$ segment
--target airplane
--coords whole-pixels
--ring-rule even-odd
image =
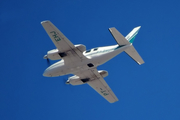
[[[113,103],[119,100],[118,99],[106,82],[104,79],[107,75],[108,77],[108,72],[104,70],[97,70],[97,67],[105,63],[111,59],[124,51],[126,53],[134,60],[140,65],[144,63],[143,59],[141,57],[136,50],[132,44],[141,26],[139,26],[135,28],[125,37],[114,27],[108,29],[116,41],[118,45],[114,45],[102,47],[98,47],[87,50],[85,45],[81,44],[74,45],[60,30],[49,21],[48,20],[46,21],[42,21],[41,23],[43,27],[49,36],[56,47],[56,49],[51,50],[46,53],[48,54],[44,56],[44,59],[59,60],[61,60],[55,63],[50,66],[44,71],[43,76],[48,77],[55,77],[70,74],[74,74],[74,76],[68,78],[68,79],[65,84],[78,85],[87,84],[90,86],[109,102]]]

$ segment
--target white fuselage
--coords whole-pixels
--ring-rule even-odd
[[[79,61],[73,64],[65,64],[63,59],[60,61],[55,63],[46,69],[43,75],[49,77],[61,76],[63,75],[70,74],[74,74],[80,71],[81,71],[93,68],[103,64],[111,59],[122,52],[126,49],[132,45],[130,43],[129,45],[121,46],[117,45],[102,47],[100,47],[89,50],[83,52],[84,56],[85,56],[89,59],[87,60]]]

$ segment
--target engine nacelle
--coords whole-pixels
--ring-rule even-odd
[[[51,59],[52,60],[57,60],[62,58],[60,57],[58,49],[54,49],[47,52],[47,58]]]
[[[82,52],[84,52],[86,50],[86,46],[82,44],[79,44],[74,46]]]
[[[71,77],[69,77],[69,78],[66,82],[66,84],[77,85],[79,85],[87,83],[90,79],[88,78],[84,79],[80,79],[80,77],[75,75]],[[103,77],[103,78],[107,76],[108,76],[108,72],[104,70],[101,70],[97,72]]]
[[[80,79],[80,77],[75,75],[75,76],[70,77],[67,81],[66,84],[76,85],[80,85],[86,83],[84,82]]]
[[[103,77],[103,78],[107,76],[108,76],[108,72],[104,70],[101,70],[97,72]]]

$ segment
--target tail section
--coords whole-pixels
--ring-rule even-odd
[[[129,45],[131,46],[126,49],[125,50],[126,53],[134,60],[140,65],[144,63],[143,59],[141,57],[133,46],[132,44],[135,38],[138,33],[141,26],[135,28],[125,37],[115,28],[109,28],[109,30],[114,38],[120,46]]]
[[[143,59],[141,57],[136,50],[132,44],[131,46],[126,49],[125,52],[135,61],[140,65],[144,63]]]

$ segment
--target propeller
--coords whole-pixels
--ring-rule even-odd
[[[67,80],[69,79],[69,75],[65,75],[67,76],[64,76],[63,81],[66,85],[69,85],[71,83]]]
[[[47,60],[47,65],[50,66],[51,64],[49,59],[47,55],[46,54],[43,58]]]
[[[50,66],[51,64],[49,59],[47,57],[47,65]]]
[[[67,75],[63,76],[63,81],[62,79],[63,83],[63,84],[66,88],[68,90],[71,92],[73,92],[72,87],[71,89],[72,85],[71,87],[70,83],[67,82],[69,78],[70,75]]]

